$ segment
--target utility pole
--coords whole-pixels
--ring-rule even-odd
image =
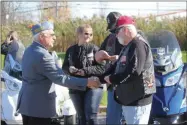
[[[56,1],[56,18],[58,18],[58,1]]]
[[[138,9],[138,17],[140,17],[140,9]]]
[[[101,0],[99,1],[100,5],[100,17],[105,17],[105,9],[107,6],[107,2],[105,2]]]
[[[15,3],[16,2],[12,2],[12,6],[13,10],[11,23],[15,24],[15,12],[16,14],[15,9],[15,5],[14,7]]]
[[[158,16],[159,14],[159,2],[156,2],[157,14]]]

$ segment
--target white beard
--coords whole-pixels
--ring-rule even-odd
[[[121,37],[117,37],[118,40],[121,45],[125,45],[124,40],[125,39]]]

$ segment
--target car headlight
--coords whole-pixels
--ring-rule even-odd
[[[168,78],[167,79],[165,83],[165,86],[171,86],[175,85],[178,81],[181,75],[181,73],[178,73]]]

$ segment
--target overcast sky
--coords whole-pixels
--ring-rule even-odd
[[[110,12],[113,11],[117,11],[125,15],[125,14],[130,15],[136,15],[143,16],[149,14],[161,14],[166,13],[173,12],[180,9],[186,9],[186,2],[73,2],[69,5],[73,7],[71,8],[72,12],[72,16],[75,17],[81,17],[86,16],[91,17],[94,13],[98,14],[102,12],[103,14],[104,12],[105,16]],[[102,8],[104,9],[99,9]]]
[[[72,18],[79,17],[92,17],[94,13],[95,14],[98,15],[102,13],[103,14],[106,16],[109,12],[114,11],[116,11],[121,13],[124,15],[131,15],[146,16],[149,14],[161,14],[175,12],[181,10],[186,10],[186,2],[69,2],[69,6],[71,11],[72,17]],[[26,9],[32,8],[36,8],[38,4],[38,2],[28,2],[24,4],[24,8],[28,8]],[[33,13],[33,19],[38,20],[37,18],[39,17],[38,11],[33,11],[34,15]],[[186,17],[186,13],[183,12],[179,14]]]

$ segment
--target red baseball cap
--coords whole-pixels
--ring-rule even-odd
[[[132,17],[128,16],[120,16],[117,21],[117,28],[118,28],[125,25],[132,25],[130,24],[134,25],[135,23],[134,19]]]

